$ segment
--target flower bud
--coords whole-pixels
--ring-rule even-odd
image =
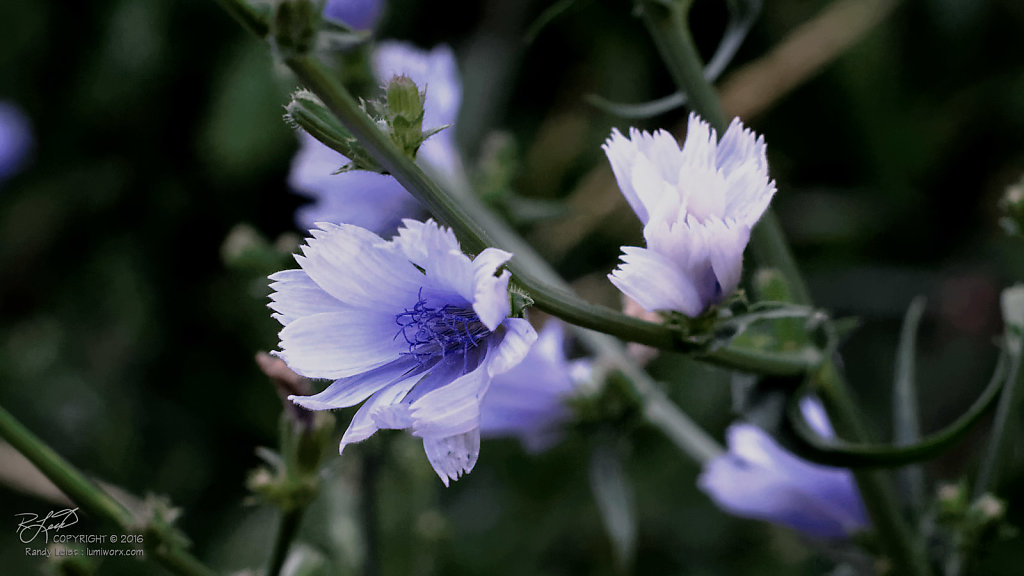
[[[999,206],[1002,216],[1000,219],[1000,224],[1007,233],[1014,236],[1024,236],[1024,178],[1008,188],[999,202]]]

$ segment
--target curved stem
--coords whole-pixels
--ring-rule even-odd
[[[690,0],[637,0],[642,9],[644,21],[679,89],[688,95],[692,108],[721,133],[726,127],[726,120],[714,91],[703,75],[703,65],[690,34],[687,19]],[[900,515],[891,486],[880,472],[854,472],[859,488],[884,548],[899,572],[916,576],[926,576],[931,572],[925,556],[923,542],[913,536],[907,523]],[[787,280],[795,303],[810,305],[811,298],[780,227],[770,209],[753,230],[751,244],[754,255],[761,265],[778,269]],[[818,372],[819,391],[838,435],[856,441],[863,441],[868,436],[835,365],[829,361]]]
[[[71,464],[66,461],[2,407],[0,407],[0,436],[20,452],[66,495],[81,508],[105,522],[115,525],[124,534],[140,530],[132,513],[120,503],[93,483]],[[146,549],[154,554],[163,565],[182,576],[215,576],[214,572],[188,553],[164,539],[162,530],[147,531]]]

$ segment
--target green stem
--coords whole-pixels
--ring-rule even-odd
[[[1019,404],[1024,384],[1024,371],[1021,366],[1023,353],[1020,337],[1009,336],[1006,345],[1017,347],[1010,351],[1010,368],[1006,383],[1002,391],[993,424],[991,436],[973,490],[973,495],[976,499],[988,492],[995,490],[998,480],[999,464],[1007,442],[1016,427],[1013,423],[1013,416],[1016,412],[1015,408]]]
[[[0,435],[24,456],[77,505],[100,520],[117,526],[122,533],[130,533],[139,529],[131,512],[119,502],[98,487],[19,422],[12,414],[0,406]],[[147,550],[153,553],[161,563],[173,571],[184,576],[213,576],[215,573],[186,552],[163,540],[161,530],[147,531]]]
[[[915,536],[911,528],[904,518],[887,476],[880,471],[854,470],[853,475],[883,549],[892,561],[896,573],[917,576],[927,576],[931,574],[923,542]],[[833,363],[824,366],[818,374],[816,389],[824,404],[836,433],[837,437],[859,440],[869,439],[869,435],[838,371]]]
[[[305,510],[304,506],[282,511],[280,521],[271,555],[268,564],[267,576],[278,576],[282,570],[292,543],[298,532]]]
[[[261,39],[266,37],[269,33],[270,29],[268,21],[269,15],[268,11],[260,11],[244,0],[217,0],[224,10],[228,12],[232,17],[247,30]]]
[[[536,251],[473,195],[443,190],[397,148],[362,109],[347,90],[323,64],[310,55],[288,55],[283,59],[307,89],[315,93],[374,159],[440,220],[454,227],[464,248],[473,253],[492,246],[501,248],[515,254],[507,265],[519,284],[528,291],[538,308],[572,324],[657,348],[685,352],[695,352],[698,348],[685,340],[677,329],[632,317],[607,307],[589,303],[579,298],[565,281],[538,255]],[[700,359],[728,368],[766,374],[790,375],[802,373],[815,365],[802,356],[781,356],[775,359],[751,350],[727,348],[701,355]]]
[[[688,23],[689,0],[638,0],[645,23],[668,69],[679,89],[687,94],[692,108],[721,133],[726,129],[726,120],[714,91],[703,75],[703,65],[690,34]],[[927,576],[930,572],[922,543],[914,537],[908,525],[900,515],[896,500],[884,476],[878,472],[856,472],[855,478],[884,548],[893,561],[898,572],[918,576]],[[761,265],[778,269],[786,277],[794,302],[810,306],[811,298],[776,218],[769,209],[753,231],[751,244],[755,257]],[[834,364],[826,363],[819,372],[820,393],[839,436],[858,441],[867,438],[866,429],[862,423]]]

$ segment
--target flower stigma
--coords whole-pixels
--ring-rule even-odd
[[[403,337],[409,346],[409,351],[402,354],[412,356],[422,366],[438,356],[443,358],[450,352],[459,351],[464,354],[474,347],[491,333],[472,309],[449,304],[439,307],[430,306],[423,297],[421,288],[418,294],[418,300],[412,308],[408,308],[395,316],[395,322],[400,327],[394,338]]]

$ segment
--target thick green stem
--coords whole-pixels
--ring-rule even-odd
[[[726,129],[726,120],[714,91],[703,75],[703,65],[689,31],[687,14],[691,0],[638,0],[642,10],[644,21],[679,89],[688,95],[691,107],[721,133]],[[923,543],[913,535],[908,525],[901,516],[891,487],[881,472],[857,472],[854,476],[886,553],[890,556],[898,573],[919,576],[927,576],[931,572],[924,553]],[[810,296],[776,218],[769,210],[753,231],[751,244],[754,255],[760,265],[777,269],[785,276],[795,303],[811,305]],[[819,391],[839,436],[859,441],[867,438],[866,429],[862,423],[834,364],[826,363],[819,372]]]
[[[0,436],[21,453],[79,507],[102,521],[115,525],[122,533],[133,533],[140,529],[131,512],[116,500],[97,486],[19,422],[12,414],[0,406]],[[162,540],[160,530],[147,531],[147,551],[152,552],[163,565],[182,576],[213,576],[215,573],[186,552]]]

